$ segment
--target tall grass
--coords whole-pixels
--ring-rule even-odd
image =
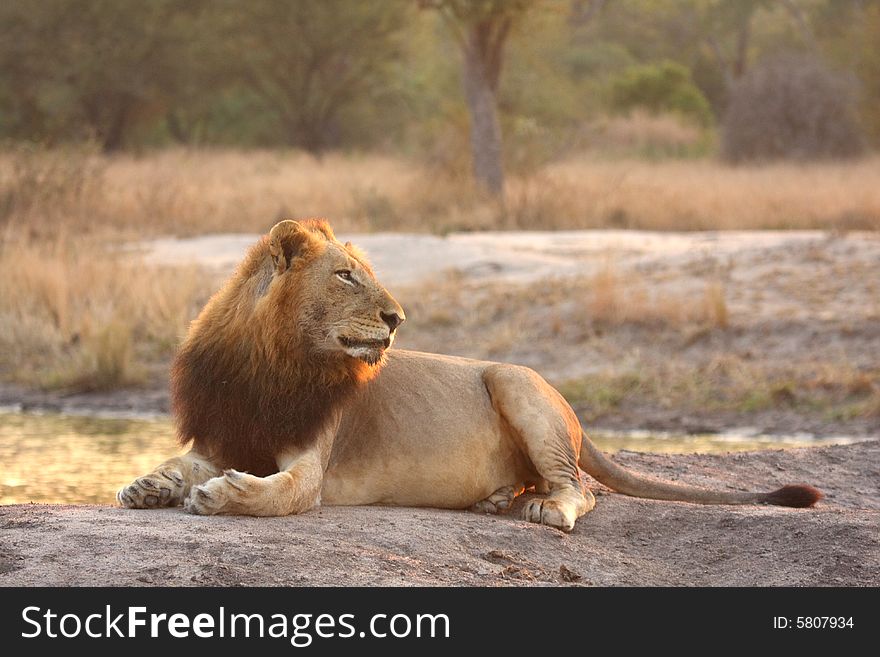
[[[43,150],[18,148],[0,153],[0,223],[24,224],[32,231],[65,226],[78,232],[110,229],[135,235],[263,231],[278,217],[326,215],[339,229],[362,231],[378,230],[445,231],[460,229],[634,228],[664,230],[792,228],[847,229],[880,229],[880,156],[848,163],[777,164],[731,167],[709,159],[646,160],[628,157],[610,158],[587,153],[542,166],[528,175],[511,176],[502,202],[486,199],[468,183],[467,170],[438,169],[391,156],[329,154],[320,159],[298,152],[171,149],[142,155],[103,156],[87,149]]]
[[[99,155],[97,149],[90,145],[61,147],[49,150],[33,144],[24,143],[9,147],[5,152],[0,152],[0,223],[10,218],[25,220],[40,217],[44,219],[64,221],[66,217],[81,219],[98,210],[103,199],[104,185],[104,170],[110,161]]]
[[[579,158],[549,166],[544,173],[555,185],[554,194],[545,200],[554,210],[559,227],[609,227],[663,230],[820,229],[880,229],[880,158],[875,156],[861,161],[799,164],[773,164],[733,167],[709,160],[670,160],[655,162],[630,160],[606,161]]]
[[[131,255],[103,242],[79,238],[75,243],[62,232],[51,238],[32,239],[23,234],[8,234],[0,246],[0,370],[4,378],[34,385],[80,389],[106,389],[141,381],[150,374],[149,366],[168,357],[184,333],[189,322],[211,293],[214,283],[206,273],[194,268],[148,268]]]

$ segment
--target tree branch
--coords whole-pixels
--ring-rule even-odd
[[[722,72],[725,81],[725,85],[730,88],[734,85],[735,80],[728,63],[717,40],[713,35],[705,36],[705,41],[712,51]]]
[[[815,35],[802,9],[798,5],[795,0],[780,0],[782,4],[795,22],[804,40],[811,49],[816,50]]]
[[[602,10],[606,4],[606,0],[573,0],[571,4],[571,9],[568,21],[573,27],[582,27],[588,24],[594,20]]]

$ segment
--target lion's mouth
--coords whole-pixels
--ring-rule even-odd
[[[360,340],[341,336],[337,338],[340,344],[347,349],[358,349],[381,350],[389,348],[391,344],[391,337],[386,338],[383,340]]]

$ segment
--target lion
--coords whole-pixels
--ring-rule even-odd
[[[340,244],[325,219],[282,220],[254,245],[226,284],[211,298],[192,325],[173,362],[171,376],[172,409],[181,445],[192,444],[186,454],[172,458],[119,491],[116,498],[123,507],[143,509],[181,505],[190,513],[277,516],[303,513],[319,505],[387,505],[503,512],[524,489],[536,492],[523,507],[524,519],[571,532],[577,519],[594,508],[595,498],[582,481],[580,469],[616,491],[630,496],[706,504],[770,504],[797,507],[813,506],[823,495],[810,485],[788,485],[769,493],[716,491],[649,478],[617,465],[594,446],[563,396],[534,371],[526,367],[390,348],[406,313],[378,281],[364,254],[350,243]]]

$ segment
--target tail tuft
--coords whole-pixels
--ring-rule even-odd
[[[800,485],[786,485],[779,489],[764,495],[762,499],[762,503],[781,506],[802,508],[811,507],[824,497],[823,493],[813,486],[798,484]]]

